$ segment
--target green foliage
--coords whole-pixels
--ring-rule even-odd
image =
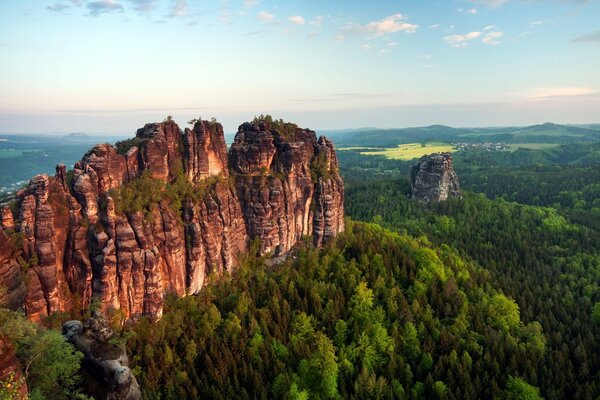
[[[117,153],[122,154],[126,154],[131,148],[136,147],[140,145],[146,141],[147,139],[143,138],[136,137],[129,139],[128,139],[121,141],[115,142],[115,146]]]
[[[276,132],[285,139],[289,141],[293,141],[297,140],[297,132],[299,129],[298,125],[293,123],[287,122],[282,119],[275,119],[269,114],[264,115],[262,114],[258,116],[255,116],[252,122],[253,124],[257,124],[262,121],[263,121],[269,124],[269,130],[272,132]]]
[[[591,320],[596,324],[600,325],[600,301],[594,305],[591,315]]]
[[[539,389],[535,387],[530,385],[522,379],[518,377],[510,376],[507,382],[505,394],[505,400],[541,400],[544,399],[540,396]]]
[[[163,318],[155,324],[142,321],[129,329],[127,344],[134,368],[148,398],[351,398],[404,398],[413,395],[420,398],[491,398],[499,396],[505,385],[505,373],[520,375],[532,380],[531,374],[521,372],[528,369],[528,360],[540,357],[532,338],[544,334],[533,328],[526,334],[520,330],[505,332],[489,324],[495,296],[499,295],[489,284],[483,271],[451,249],[431,246],[408,236],[389,232],[376,225],[348,222],[347,230],[329,247],[319,250],[306,246],[277,268],[267,268],[263,258],[248,256],[236,272],[208,285],[196,296],[167,301]],[[446,281],[434,277],[429,286],[411,300],[408,295],[419,281],[420,270],[430,268],[429,261],[442,264]],[[498,382],[493,385],[477,383],[477,379]],[[181,382],[173,370],[188,377]]]
[[[130,213],[141,212],[145,215],[147,220],[151,220],[153,208],[163,199],[165,186],[161,180],[152,178],[148,171],[144,171],[140,177],[117,189],[111,191],[111,195],[114,200],[116,213]]]
[[[72,345],[67,342],[60,332],[40,327],[29,321],[22,315],[4,308],[0,308],[0,336],[16,347],[16,353],[23,366],[31,399],[78,398],[85,398],[79,387],[80,381],[79,371],[82,354],[74,349]]]
[[[325,180],[329,179],[330,175],[329,165],[328,163],[327,156],[325,152],[318,152],[315,156],[311,162],[310,166],[311,176],[313,182],[317,182],[321,178]]]
[[[14,372],[10,372],[5,380],[0,381],[0,400],[12,400],[17,399],[20,390],[24,383],[24,378],[16,379]]]
[[[456,154],[454,160],[462,186],[485,192],[496,199],[488,199],[484,195],[464,192],[464,200],[425,205],[409,200],[408,164],[401,162],[384,162],[373,157],[353,157],[340,152],[341,171],[346,183],[346,212],[353,218],[365,221],[377,220],[382,226],[421,238],[423,243],[432,243],[432,247],[455,249],[463,258],[475,261],[485,269],[484,277],[505,294],[487,299],[471,299],[462,287],[466,282],[481,279],[455,261],[450,269],[447,255],[436,252],[446,274],[446,281],[436,268],[422,269],[415,276],[415,283],[405,295],[409,301],[427,307],[423,300],[439,287],[446,305],[441,315],[455,322],[452,334],[464,334],[466,326],[461,315],[461,308],[474,301],[487,310],[485,324],[503,335],[518,336],[533,357],[517,375],[539,387],[543,396],[549,399],[573,398],[578,399],[592,399],[600,396],[600,387],[597,383],[600,360],[600,333],[593,317],[594,305],[600,301],[600,214],[593,202],[600,176],[598,166],[549,165],[545,166],[513,167],[509,161],[501,166],[488,156],[477,159],[474,155]],[[476,346],[456,353],[456,363],[464,365],[465,370],[474,371],[482,347]],[[577,146],[571,147],[573,155],[566,156],[567,149],[565,145],[557,150],[567,159],[573,160],[583,154]],[[488,378],[488,384],[501,388],[505,387],[505,377]],[[513,361],[497,364],[498,371],[504,371]],[[417,337],[421,337],[421,328],[415,323]],[[440,265],[433,262],[426,262],[419,265]],[[396,177],[394,170],[400,171],[401,178]],[[419,354],[411,356],[416,360],[421,359]]]

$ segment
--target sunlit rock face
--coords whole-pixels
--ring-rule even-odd
[[[412,168],[411,175],[412,197],[422,201],[444,201],[451,197],[461,198],[462,196],[458,177],[453,169],[452,162],[452,157],[449,152],[422,156],[417,165]]]
[[[135,138],[115,146],[108,144],[95,145],[67,174],[65,166],[59,164],[55,176],[39,175],[32,178],[28,186],[17,193],[15,205],[0,207],[0,284],[7,288],[4,298],[12,308],[23,308],[32,320],[41,321],[50,314],[88,307],[94,299],[105,313],[118,313],[124,321],[134,321],[145,315],[156,320],[161,317],[165,295],[170,293],[180,297],[198,292],[207,281],[235,268],[241,255],[247,251],[252,240],[258,239],[261,253],[285,254],[305,236],[312,236],[314,243],[320,245],[342,231],[344,226],[343,185],[333,144],[323,137],[317,138],[313,131],[296,128],[281,134],[264,122],[246,123],[240,126],[235,142],[228,153],[221,124],[197,120],[191,129],[181,130],[175,122],[169,119],[161,123],[151,123],[138,130]],[[195,191],[177,205],[166,195],[154,204],[150,213],[119,210],[117,198],[120,190],[137,181],[142,175],[172,186],[185,180]]]

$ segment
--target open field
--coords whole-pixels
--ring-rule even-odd
[[[510,144],[510,151],[514,151],[520,148],[537,150],[555,148],[559,146],[559,144],[549,143],[517,143],[513,144]]]
[[[411,143],[407,144],[401,144],[394,148],[384,148],[379,150],[371,149],[367,151],[362,151],[366,148],[344,148],[347,150],[352,150],[357,151],[364,155],[382,155],[390,159],[409,160],[419,158],[424,155],[429,154],[443,152],[452,152],[455,148],[449,144],[439,143],[426,143],[424,147],[421,143]]]

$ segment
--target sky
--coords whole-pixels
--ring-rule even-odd
[[[0,133],[51,133],[128,134],[149,121],[160,121],[171,114],[183,127],[189,119],[216,117],[229,133],[258,114],[268,113],[313,129],[382,128],[444,124],[458,127],[524,125],[547,122],[564,123],[599,123],[600,115],[600,0],[318,0],[50,0],[1,0],[0,5]]]

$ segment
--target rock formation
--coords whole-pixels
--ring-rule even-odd
[[[438,153],[422,156],[417,165],[412,167],[411,176],[412,197],[421,201],[432,201],[436,202],[446,200],[450,197],[462,198],[458,176],[454,171],[452,165],[452,157],[450,153]]]
[[[240,128],[228,154],[221,124],[198,120],[192,128],[181,131],[175,122],[169,119],[161,123],[148,124],[138,130],[135,138],[120,143],[95,145],[68,173],[64,165],[57,166],[55,176],[38,175],[32,178],[28,186],[17,193],[15,205],[0,207],[0,285],[7,288],[5,299],[13,308],[23,307],[31,320],[40,321],[50,314],[88,307],[94,298],[103,312],[118,312],[124,321],[147,316],[155,319],[161,317],[164,296],[169,293],[181,296],[197,293],[207,281],[236,267],[240,255],[248,250],[251,241],[258,238],[261,253],[285,254],[304,236],[312,236],[314,243],[320,245],[344,229],[343,186],[333,145],[325,138],[291,124],[281,122],[272,127],[266,122],[244,123]]]
[[[106,321],[98,312],[83,324],[78,320],[68,321],[63,324],[63,333],[69,342],[84,355],[83,364],[93,372],[93,376],[102,379],[102,387],[106,387],[106,393],[104,397],[108,400],[138,400],[142,398],[139,385],[129,366],[129,360],[124,350],[109,341],[113,334]]]

